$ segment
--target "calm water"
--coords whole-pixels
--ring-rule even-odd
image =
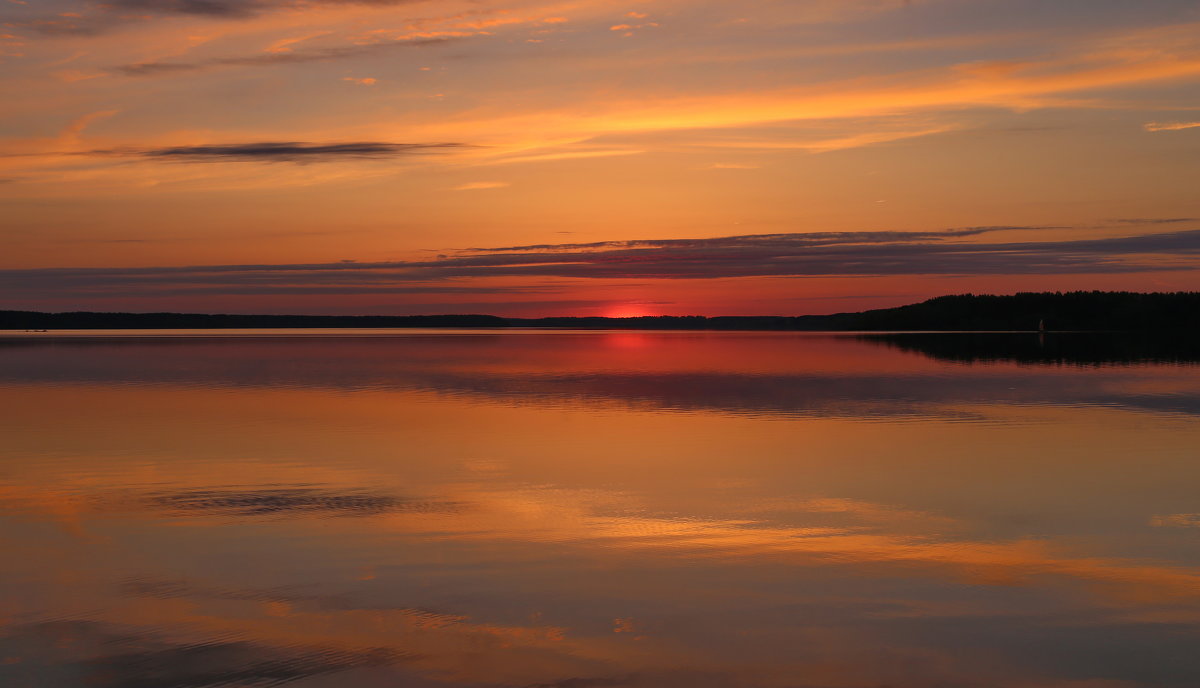
[[[1200,685],[1200,370],[1194,348],[1064,337],[939,335],[873,338],[803,334],[362,332],[343,336],[15,336],[0,340],[0,684],[6,688],[403,687],[638,688],[1121,688]]]

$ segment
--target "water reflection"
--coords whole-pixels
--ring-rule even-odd
[[[129,688],[232,686],[769,687],[987,686],[1053,688],[1191,687],[1200,675],[1200,562],[1195,447],[1200,446],[1200,370],[1184,355],[1089,359],[1082,365],[1031,365],[1022,340],[1014,352],[993,341],[886,340],[777,334],[602,333],[324,338],[88,339],[21,341],[0,346],[0,530],[8,558],[0,573],[0,686]]]
[[[1189,331],[1163,333],[1071,333],[894,333],[859,335],[863,341],[888,345],[901,350],[917,352],[942,360],[972,363],[979,362],[1012,361],[1027,364],[1073,365],[1080,366],[1159,364],[1200,364],[1200,333]]]
[[[321,388],[343,390],[420,390],[522,404],[572,405],[605,401],[625,408],[700,411],[772,416],[838,416],[855,418],[927,415],[980,420],[978,405],[1012,404],[1094,405],[1193,414],[1200,412],[1191,372],[1200,359],[1200,348],[1190,338],[1071,334],[1034,335],[906,334],[846,336],[632,332],[501,335],[491,333],[349,338],[307,337],[100,338],[96,337],[0,339],[0,382],[201,385],[211,387]],[[937,361],[994,363],[965,370],[948,368]],[[1104,376],[1070,368],[1099,365],[1110,368]],[[1057,371],[1029,370],[1029,363],[1062,364]]]
[[[237,486],[160,492],[145,495],[143,501],[147,506],[177,513],[217,514],[240,517],[259,516],[277,516],[298,513],[337,516],[361,516],[400,511],[438,512],[457,509],[457,505],[449,502],[440,503],[405,499],[396,496],[372,493],[368,491],[345,492],[307,486],[284,487],[278,486]]]

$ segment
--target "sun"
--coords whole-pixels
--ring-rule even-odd
[[[606,309],[603,313],[603,317],[612,318],[633,318],[657,315],[645,307],[639,304],[613,304]]]

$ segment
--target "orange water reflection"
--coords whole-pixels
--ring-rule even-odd
[[[1194,686],[1200,607],[1195,447],[1200,446],[1200,370],[1193,365],[1039,366],[1000,361],[967,365],[849,338],[770,334],[576,333],[568,335],[434,334],[406,337],[43,341],[0,346],[0,516],[5,550],[0,677],[4,686],[524,686],[1095,687]]]

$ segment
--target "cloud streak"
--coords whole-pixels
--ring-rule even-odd
[[[344,516],[367,516],[393,512],[436,513],[461,509],[460,504],[412,500],[367,490],[353,491],[333,491],[305,485],[254,489],[230,487],[196,489],[154,493],[146,496],[145,503],[152,508],[160,508],[173,513],[226,516],[297,516],[317,514]]]
[[[96,5],[101,9],[107,11],[133,10],[167,15],[178,14],[236,18],[251,16],[260,12],[272,9],[306,9],[342,5],[383,6],[413,4],[419,0],[107,0]]]
[[[391,41],[358,45],[326,47],[303,51],[269,52],[251,55],[215,58],[191,62],[148,62],[119,65],[112,69],[125,76],[136,77],[160,76],[201,71],[223,67],[248,67],[323,62],[358,57],[398,48],[417,48],[441,45],[461,38],[457,37],[430,37],[426,38],[405,38]]]
[[[450,190],[457,191],[488,190],[503,188],[510,186],[509,182],[485,181],[480,182],[473,182],[454,187]]]
[[[1100,274],[1186,270],[1200,268],[1200,229],[1124,237],[1052,241],[963,241],[994,232],[1039,229],[1034,227],[982,227],[939,232],[838,232],[536,245],[470,249],[424,261],[355,262],[119,268],[55,268],[0,271],[0,287],[12,296],[76,296],[224,294],[345,294],[447,292],[497,289],[522,291],[547,288],[535,286],[516,287],[473,282],[493,278],[614,280],[705,280],[726,278],[850,276]]]
[[[157,633],[135,627],[87,621],[51,621],[14,626],[7,636],[34,652],[53,645],[86,648],[121,648],[121,651],[81,650],[71,656],[73,661],[64,663],[72,671],[88,677],[88,683],[99,688],[151,688],[164,685],[195,688],[222,685],[278,685],[349,670],[385,666],[413,661],[417,656],[389,647],[345,648],[335,644],[311,646],[274,645],[240,640],[210,639],[187,641],[166,641]],[[54,682],[44,663],[34,665],[29,674],[35,683],[45,684]]]
[[[1178,122],[1166,123],[1152,122],[1144,125],[1144,129],[1149,132],[1177,131],[1182,130],[1196,128],[1200,128],[1200,121],[1195,121],[1191,122]]]
[[[399,143],[366,141],[362,142],[320,143],[290,142],[262,142],[161,147],[157,148],[119,148],[88,151],[85,155],[112,156],[128,156],[152,159],[178,160],[197,162],[248,162],[261,161],[312,162],[369,158],[385,158],[429,152],[436,152],[468,147],[462,143]]]
[[[249,20],[271,11],[288,10],[307,10],[341,6],[380,7],[413,4],[420,0],[102,0],[92,0],[81,5],[79,11],[39,16],[20,22],[9,22],[51,37],[76,36],[91,36],[106,33],[125,24],[136,23],[158,18],[187,17],[215,20]]]

